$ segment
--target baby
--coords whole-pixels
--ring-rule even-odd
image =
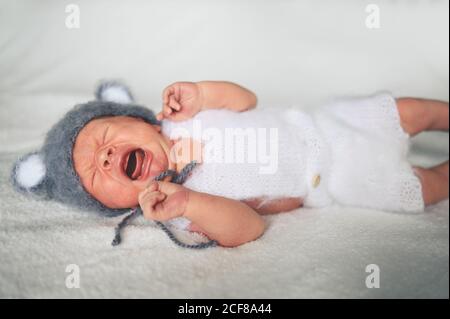
[[[261,215],[290,211],[302,207],[323,207],[333,204],[349,205],[395,211],[423,211],[423,207],[448,198],[448,162],[431,168],[411,167],[406,158],[410,137],[426,130],[449,130],[449,110],[447,102],[408,98],[395,99],[386,92],[367,97],[336,100],[309,114],[293,109],[255,109],[258,100],[252,92],[236,84],[228,82],[204,81],[197,83],[177,82],[163,90],[163,110],[154,117],[150,110],[134,105],[127,105],[132,99],[128,91],[114,83],[101,86],[96,97],[100,100],[76,107],[48,133],[46,142],[42,150],[18,161],[13,171],[13,182],[19,190],[43,195],[86,209],[95,209],[112,215],[140,205],[145,218],[158,221],[183,220],[188,230],[202,233],[224,246],[233,247],[254,240],[263,234],[266,225]],[[217,138],[226,136],[230,129],[244,130],[248,143],[243,150],[250,160],[237,160],[235,154],[228,157],[223,155],[235,146]],[[199,163],[183,186],[167,181],[152,181],[156,176],[170,168],[179,172],[191,161]],[[258,155],[265,149],[276,164],[264,171]],[[271,134],[259,134],[262,129],[270,129]],[[114,87],[123,90],[115,94]]]

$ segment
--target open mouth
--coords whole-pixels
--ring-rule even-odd
[[[125,162],[124,169],[126,175],[132,180],[136,180],[143,175],[144,171],[144,166],[146,162],[146,153],[141,149],[138,149],[134,150],[129,153]]]

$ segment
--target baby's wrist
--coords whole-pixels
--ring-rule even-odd
[[[205,108],[205,102],[204,104],[205,95],[204,88],[201,82],[195,82],[195,84],[198,90],[198,111],[204,110]]]
[[[193,191],[189,189],[186,190],[187,194],[187,200],[185,206],[185,207],[181,216],[179,217],[183,217],[187,218],[191,215],[190,211],[192,210],[192,205],[191,203],[193,199],[194,196],[195,198],[195,195],[193,195],[194,191]]]
[[[198,207],[202,200],[201,198],[203,193],[191,190],[188,190],[188,196],[186,205],[182,216],[191,220],[192,220],[193,217],[195,220],[195,214],[198,213],[199,207]]]
[[[182,217],[186,217],[186,213],[189,207],[189,204],[191,196],[191,190],[182,186],[179,187],[183,188],[169,196],[170,198],[171,196],[171,202],[166,202],[166,207],[167,211],[172,213],[172,217],[170,218]]]

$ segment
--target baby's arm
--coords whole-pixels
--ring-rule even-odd
[[[267,199],[263,198],[255,198],[243,200],[241,201],[243,202],[251,207],[261,215],[275,214],[283,212],[286,212],[294,210],[303,206],[303,199],[299,197],[287,197],[283,198]]]
[[[238,112],[245,111],[255,107],[257,103],[256,95],[252,92],[236,84],[230,82],[216,81],[203,81],[199,82],[176,82],[165,88],[162,95],[163,103],[163,108],[157,115],[158,120],[168,119],[174,121],[182,121],[191,118],[200,111],[208,109],[227,109]]]
[[[249,90],[232,82],[218,81],[202,81],[196,83],[199,88],[202,102],[201,109],[219,109],[223,108],[238,112],[245,111],[254,108],[257,103],[257,98],[255,94]]]
[[[254,210],[249,206],[239,201],[194,191],[179,185],[167,182],[152,182],[147,189],[140,193],[139,198],[139,203],[143,211],[145,217],[149,219],[163,221],[178,217],[186,217],[211,239],[217,240],[220,245],[232,247],[254,240],[261,236],[265,229],[265,224],[263,218]]]
[[[216,240],[223,246],[234,247],[256,239],[262,235],[265,229],[265,224],[263,218],[254,210],[247,205],[239,201],[223,197],[199,192],[191,191],[188,206],[183,216],[189,219],[195,225],[206,235],[210,238]]]

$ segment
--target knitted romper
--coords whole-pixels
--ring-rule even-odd
[[[401,127],[395,100],[389,93],[380,93],[369,97],[339,99],[321,107],[308,114],[295,108],[261,108],[239,113],[226,110],[209,110],[200,112],[191,119],[182,122],[162,121],[162,132],[171,138],[190,137],[203,143],[203,161],[183,185],[193,190],[240,200],[244,199],[259,198],[269,201],[274,198],[291,197],[302,197],[305,207],[323,207],[334,204],[356,206],[391,211],[415,212],[424,210],[421,184],[407,160],[410,137]],[[174,225],[184,229],[188,224],[188,220],[180,218],[173,221]]]

